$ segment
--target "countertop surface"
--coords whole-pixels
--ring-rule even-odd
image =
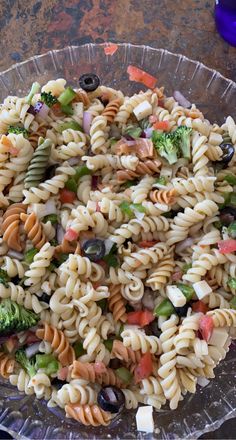
[[[0,52],[0,70],[5,70],[15,63],[25,60],[33,55],[41,54],[51,49],[57,49],[73,44],[77,45],[85,43],[111,41],[143,44],[167,49],[173,52],[181,53],[219,71],[225,76],[236,81],[236,49],[225,43],[216,31],[213,14],[214,0],[80,0],[0,0],[0,21],[1,29]],[[219,430],[208,434],[203,438],[236,438],[236,423],[235,419],[225,423]],[[0,438],[6,438],[3,433]]]

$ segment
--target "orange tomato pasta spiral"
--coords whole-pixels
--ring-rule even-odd
[[[87,107],[91,104],[90,99],[86,91],[80,88],[76,90],[76,95],[73,101],[74,102],[82,102],[85,107]]]
[[[108,425],[111,419],[111,414],[102,410],[98,405],[83,405],[77,403],[73,404],[68,404],[65,406],[66,416],[74,419],[86,426],[92,425],[94,427],[102,425],[104,426]]]
[[[126,302],[121,293],[121,285],[111,285],[109,289],[110,293],[110,297],[108,298],[108,302],[109,310],[112,312],[115,322],[121,321],[125,323],[127,319],[127,316],[125,306]]]
[[[114,340],[112,348],[112,353],[111,351],[112,356],[123,361],[128,365],[131,363],[136,364],[141,360],[142,354],[140,350],[135,351],[130,348],[131,347],[125,347],[122,341],[116,340]]]
[[[0,353],[0,375],[4,378],[8,378],[13,372],[15,364],[15,360],[11,358],[8,354],[1,352]]]
[[[145,162],[139,161],[134,171],[126,169],[120,170],[117,171],[116,176],[118,181],[121,182],[128,180],[132,180],[142,175],[152,175],[160,172],[160,165],[161,165],[160,161],[156,160],[146,160]]]
[[[119,109],[121,104],[119,99],[118,98],[109,102],[101,114],[107,118],[108,123],[112,123],[113,122],[116,115]]]
[[[27,206],[21,203],[14,203],[7,209],[3,217],[3,222],[1,228],[1,232],[3,235],[3,240],[8,244],[9,248],[19,252],[22,251],[23,246],[20,241],[20,235],[19,231],[20,225],[20,217],[21,213],[25,213]]]
[[[66,366],[70,365],[74,361],[75,357],[74,349],[70,345],[63,332],[48,324],[49,323],[44,323],[42,328],[37,329],[36,334],[38,338],[50,343],[54,352],[58,357],[59,361],[61,362],[62,366]]]
[[[104,366],[104,373],[97,373],[96,368],[94,363],[85,363],[77,360],[73,362],[71,370],[71,379],[83,379],[88,381],[92,383],[97,383],[107,385],[111,385],[116,386],[120,388],[124,388],[125,386],[115,373],[113,369]]]
[[[27,213],[23,213],[20,215],[20,219],[24,222],[24,229],[29,238],[37,249],[41,249],[41,247],[45,244],[47,240],[41,223],[34,212],[33,212],[29,215],[25,214]]]
[[[176,190],[174,188],[170,190],[152,190],[149,195],[152,202],[157,203],[171,205],[175,203],[175,198],[177,194]]]

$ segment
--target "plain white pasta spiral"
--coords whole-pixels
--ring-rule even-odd
[[[2,266],[1,264],[1,269],[5,270],[7,273],[9,277],[13,278],[16,276],[20,277],[18,278],[23,278],[25,273],[25,265],[23,265],[20,261],[15,258],[12,258],[8,256],[4,256],[3,259]]]
[[[69,403],[79,403],[82,405],[89,404],[87,405],[92,405],[96,402],[97,398],[97,394],[95,390],[90,386],[89,386],[87,381],[82,379],[75,379],[64,385],[58,390],[56,399],[58,404],[63,408]]]
[[[178,213],[171,225],[171,230],[167,234],[167,244],[171,245],[180,241],[183,241],[188,235],[189,229],[194,225],[202,221],[207,217],[211,217],[218,212],[218,207],[215,202],[209,200],[205,200],[205,201],[197,203],[193,209],[188,207],[182,212]]]
[[[173,342],[175,347],[178,354],[186,354],[186,348],[187,350],[190,346],[192,342],[196,337],[196,332],[198,331],[199,327],[199,322],[201,315],[201,313],[197,313],[183,319],[183,321],[179,328],[178,334],[175,337]]]
[[[95,156],[86,156],[82,157],[82,161],[86,161],[86,166],[91,170],[96,171],[103,168],[110,167],[115,170],[124,169],[133,170],[134,172],[139,162],[139,160],[136,156],[130,155],[118,156],[110,154],[98,154]]]
[[[205,253],[199,256],[199,258],[193,262],[192,266],[183,277],[183,279],[190,282],[195,283],[199,281],[204,277],[207,272],[208,271],[212,269],[212,267],[216,266],[220,264],[224,264],[227,260],[226,256],[222,254],[216,249],[212,249],[210,253]]]
[[[209,160],[206,154],[206,153],[208,149],[207,142],[207,137],[205,136],[200,136],[198,132],[194,132],[193,134],[192,141],[192,155],[193,171],[195,176],[203,176],[208,174],[208,169],[206,165],[207,165]]]
[[[11,300],[16,302],[17,304],[22,305],[27,309],[33,310],[37,314],[42,312],[45,308],[48,308],[48,305],[39,301],[39,299],[28,291],[23,289],[24,288],[19,285],[15,285],[14,283],[10,282],[9,282],[7,287],[6,287],[2,284],[0,284],[0,298],[10,298]]]
[[[160,340],[155,336],[150,336],[146,335],[143,331],[136,329],[137,330],[130,329],[126,329],[121,333],[121,337],[123,341],[124,346],[132,348],[134,351],[141,350],[143,354],[150,350],[150,353],[160,354],[162,352],[162,348]]]
[[[107,149],[107,134],[106,130],[107,126],[107,121],[106,117],[102,116],[99,115],[94,118],[90,129],[90,139],[92,152],[96,154],[99,153],[106,153]]]
[[[146,199],[148,194],[151,189],[153,184],[154,184],[156,179],[151,176],[146,176],[140,180],[139,184],[131,187],[132,190],[131,199],[133,202],[134,203],[141,203]]]
[[[34,389],[32,385],[31,386],[29,385],[30,381],[30,378],[28,374],[22,369],[21,369],[18,374],[14,374],[10,375],[9,380],[11,384],[17,387],[19,391],[23,391],[26,395],[30,395],[34,394]]]
[[[32,263],[30,264],[29,268],[30,269],[25,272],[25,276],[26,278],[24,282],[25,286],[30,286],[38,283],[44,276],[46,272],[46,270],[49,266],[54,253],[54,247],[50,245],[49,241],[42,246],[42,247],[39,252],[35,255]]]
[[[138,236],[142,232],[146,232],[144,233],[151,232],[162,231],[166,232],[169,228],[169,222],[165,217],[161,216],[160,217],[150,216],[149,217],[145,216],[142,220],[132,219],[127,223],[122,225],[113,232],[109,237],[113,241],[119,245],[123,244],[127,240],[125,239],[131,238],[134,234],[134,236]]]
[[[158,374],[161,378],[160,382],[165,396],[167,400],[169,400],[171,409],[176,409],[181,398],[181,389],[179,384],[176,366],[176,351],[174,345],[174,340],[177,330],[178,318],[176,315],[172,315],[169,319],[162,324],[161,329],[162,333],[160,337],[163,353],[160,358],[160,367],[158,370]]]

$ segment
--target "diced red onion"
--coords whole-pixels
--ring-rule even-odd
[[[21,253],[10,249],[8,252],[8,256],[11,256],[9,257],[15,258],[19,260],[23,260],[24,259],[24,255]]]
[[[57,226],[57,231],[56,235],[58,243],[61,244],[64,238],[65,232],[65,231],[60,224],[58,225]]]
[[[154,130],[153,127],[148,127],[148,128],[144,130],[145,134],[146,134],[146,138],[151,138],[153,130]]]
[[[41,108],[38,113],[41,118],[44,119],[47,117],[49,110],[49,108],[44,102]]]
[[[88,134],[89,134],[92,121],[93,116],[91,112],[87,111],[86,110],[83,114],[83,128],[85,133]]]
[[[180,91],[174,91],[173,95],[175,99],[180,105],[181,106],[186,108],[191,107],[191,105],[190,101],[188,101]]]
[[[99,177],[95,175],[93,175],[92,178],[92,182],[91,184],[92,190],[96,190],[97,188],[98,183],[99,181]]]
[[[70,158],[67,162],[68,162],[70,166],[73,166],[78,164],[80,160],[80,156],[78,156]]]
[[[147,137],[146,134],[145,130],[143,130],[140,135],[140,138],[146,138]]]
[[[44,208],[45,206],[45,212],[44,216],[52,214],[57,214],[57,209],[55,203],[55,201],[53,200],[49,200],[45,203]]]
[[[152,293],[149,291],[145,291],[144,295],[143,296],[141,301],[142,301],[143,306],[147,309],[151,311],[153,311],[154,307],[154,302],[153,293]]]
[[[178,243],[175,250],[177,254],[181,252],[192,245],[194,243],[194,239],[190,237],[189,237],[184,240]]]
[[[31,114],[35,116],[37,112],[36,112],[34,107],[31,105],[30,106],[27,111],[27,113]]]
[[[25,351],[27,358],[29,359],[37,353],[39,352],[39,348],[40,342],[37,342],[27,347]]]

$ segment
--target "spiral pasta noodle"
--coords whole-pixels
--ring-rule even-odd
[[[110,295],[108,299],[109,309],[113,314],[113,315],[115,322],[121,321],[122,322],[126,322],[127,317],[126,313],[125,304],[125,300],[122,296],[121,291],[121,286],[119,285],[111,285],[109,289],[110,293]]]
[[[65,366],[71,364],[75,358],[75,354],[73,348],[69,344],[64,335],[62,331],[58,330],[52,326],[51,326],[46,323],[44,323],[43,327],[38,329],[36,332],[36,336],[40,339],[50,342],[54,352],[58,355],[58,358],[62,365]]]
[[[1,321],[5,341],[0,356],[0,374],[24,393],[48,400],[48,407],[59,406],[71,417],[85,425],[105,426],[112,421],[112,415],[104,411],[101,397],[106,386],[109,399],[121,389],[126,409],[136,409],[139,403],[152,406],[159,411],[166,403],[174,410],[187,393],[195,393],[198,378],[214,378],[217,374],[216,366],[225,358],[235,334],[236,313],[234,309],[236,269],[236,257],[233,250],[235,230],[233,210],[236,168],[236,154],[231,158],[222,145],[227,143],[231,154],[236,147],[236,124],[232,117],[227,115],[223,125],[210,122],[194,104],[184,107],[171,96],[165,96],[164,87],[157,87],[128,96],[120,91],[102,84],[91,92],[81,89],[83,77],[74,91],[62,77],[42,85],[34,83],[28,97],[8,96],[0,106],[0,315],[7,318]],[[36,326],[8,336],[12,313],[25,325],[26,317],[35,315]],[[36,353],[29,359],[32,366],[29,377],[21,357],[29,354],[31,343]],[[49,106],[42,111],[31,111],[42,107],[42,102]],[[56,378],[64,382],[60,388],[54,383]],[[71,100],[66,107],[61,104],[65,98]],[[45,368],[38,367],[44,360],[47,364]]]
[[[33,211],[30,215],[26,215],[24,212],[20,214],[20,218],[21,220],[24,224],[24,229],[29,238],[37,249],[41,249],[41,248],[46,242],[46,238],[42,225],[38,219],[35,213]]]
[[[6,211],[3,217],[3,222],[1,226],[1,232],[3,235],[3,239],[8,245],[8,247],[17,251],[22,251],[22,244],[20,240],[20,235],[19,230],[20,226],[21,214],[25,214],[26,207],[21,203],[15,203],[10,206]]]
[[[73,418],[78,421],[84,425],[89,426],[87,425],[97,426],[101,425],[105,426],[109,424],[111,417],[110,413],[105,412],[96,405],[81,405],[76,403],[74,404],[66,404],[65,409],[67,417],[69,417]]]

